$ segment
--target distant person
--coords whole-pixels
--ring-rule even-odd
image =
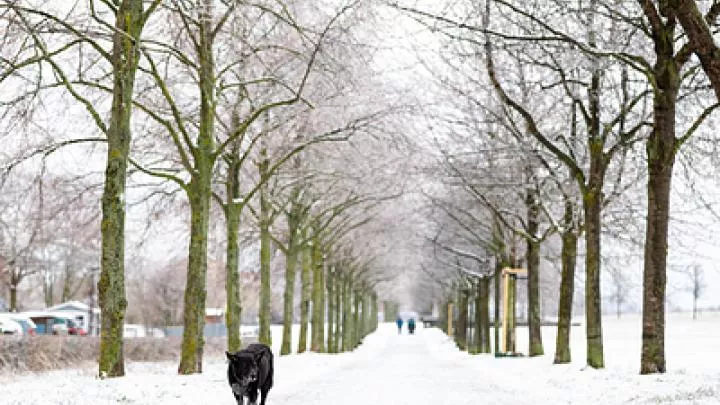
[[[398,330],[398,334],[401,334],[402,327],[403,325],[403,321],[401,317],[398,317],[396,321],[396,323]]]
[[[414,318],[410,318],[408,321],[408,329],[410,334],[414,334],[415,328],[416,327],[415,320]]]

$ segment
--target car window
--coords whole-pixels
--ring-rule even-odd
[[[66,320],[61,318],[54,318],[53,323],[54,324],[66,324]]]

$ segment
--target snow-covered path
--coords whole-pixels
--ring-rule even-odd
[[[418,331],[417,335],[398,335],[391,324],[386,324],[360,348],[355,355],[355,359],[303,387],[296,387],[292,390],[283,390],[279,381],[278,392],[272,394],[272,404],[300,405],[321,404],[391,404],[395,405],[446,404],[477,404],[479,399],[502,398],[513,399],[510,403],[522,405],[535,402],[518,400],[510,387],[504,387],[483,381],[483,376],[455,361],[453,356],[445,358],[442,341],[446,338],[436,330]]]
[[[575,363],[561,366],[553,365],[551,354],[535,358],[497,359],[488,355],[471,355],[459,351],[450,339],[437,329],[419,329],[416,335],[398,334],[393,324],[383,324],[354,352],[335,355],[307,353],[276,358],[275,386],[270,393],[268,405],[411,405],[427,405],[497,403],[512,405],[610,405],[631,404],[720,405],[720,352],[716,338],[708,341],[696,337],[720,329],[717,317],[704,322],[680,323],[668,329],[675,344],[669,346],[670,372],[663,375],[639,376],[636,369],[639,347],[627,331],[637,329],[636,320],[608,323],[606,345],[608,351],[607,370],[586,369],[583,365],[583,331],[574,329],[573,352]],[[208,359],[202,375],[177,376],[175,363],[129,363],[126,377],[107,380],[96,379],[94,367],[15,376],[0,374],[0,405],[56,404],[79,405],[127,404],[148,405],[235,405],[226,380],[226,362],[222,359]],[[543,328],[547,352],[552,354],[553,328]],[[520,348],[526,347],[524,332],[518,334]]]

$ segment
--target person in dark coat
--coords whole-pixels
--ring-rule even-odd
[[[408,329],[410,334],[413,334],[416,326],[414,318],[410,318],[408,321]]]

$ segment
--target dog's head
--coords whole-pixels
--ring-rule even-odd
[[[229,374],[231,377],[231,386],[236,394],[245,394],[250,384],[258,380],[259,370],[258,362],[257,361],[252,354],[239,352],[235,353],[226,352],[226,355],[229,361]]]

